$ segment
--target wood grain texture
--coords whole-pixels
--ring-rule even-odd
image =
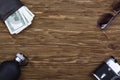
[[[111,8],[111,4],[116,1],[119,1],[117,0],[21,0],[36,16],[34,20],[32,25],[21,33],[17,35],[10,35],[8,31],[6,26],[1,22],[0,23],[0,62],[5,61],[3,60],[11,59],[17,52],[21,52],[26,54],[29,58],[30,62],[28,66],[24,68],[22,68],[22,75],[20,79],[21,80],[96,80],[91,74],[94,69],[99,66],[100,63],[110,56],[115,56],[118,60],[120,63],[120,16],[117,17],[114,22],[110,25],[108,29],[102,31],[98,28],[96,26],[97,21],[99,18],[103,13],[112,12]]]

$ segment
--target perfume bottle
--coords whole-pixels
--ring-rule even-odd
[[[13,60],[5,61],[0,64],[0,80],[18,80],[19,76],[20,78],[21,72],[21,68],[20,70],[21,66],[26,66],[28,64],[28,60],[26,56],[21,53],[18,53],[14,59]]]

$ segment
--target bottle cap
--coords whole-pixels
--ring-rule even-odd
[[[16,56],[15,60],[22,66],[24,66],[28,64],[28,58],[24,55],[21,53],[17,53]]]

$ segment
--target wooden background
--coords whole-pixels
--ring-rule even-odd
[[[103,13],[112,12],[111,8],[111,4],[120,0],[21,0],[36,16],[33,22],[33,24],[21,33],[17,35],[10,35],[7,29],[7,28],[1,20],[0,25],[0,62],[11,59],[14,57],[17,52],[21,52],[25,54],[29,57],[30,61],[29,65],[26,67],[22,68],[22,75],[20,79],[21,80],[96,80],[91,74],[94,69],[100,65],[102,61],[103,61],[110,56],[115,56],[118,60],[119,63],[120,61],[120,16],[117,17],[114,21],[106,30],[102,31],[98,28],[96,26],[97,21]]]

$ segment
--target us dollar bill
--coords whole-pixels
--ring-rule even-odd
[[[34,14],[26,7],[24,6],[22,7],[17,11],[8,17],[5,21],[5,23],[11,35],[12,34],[18,34],[19,33],[31,24],[34,17]]]

